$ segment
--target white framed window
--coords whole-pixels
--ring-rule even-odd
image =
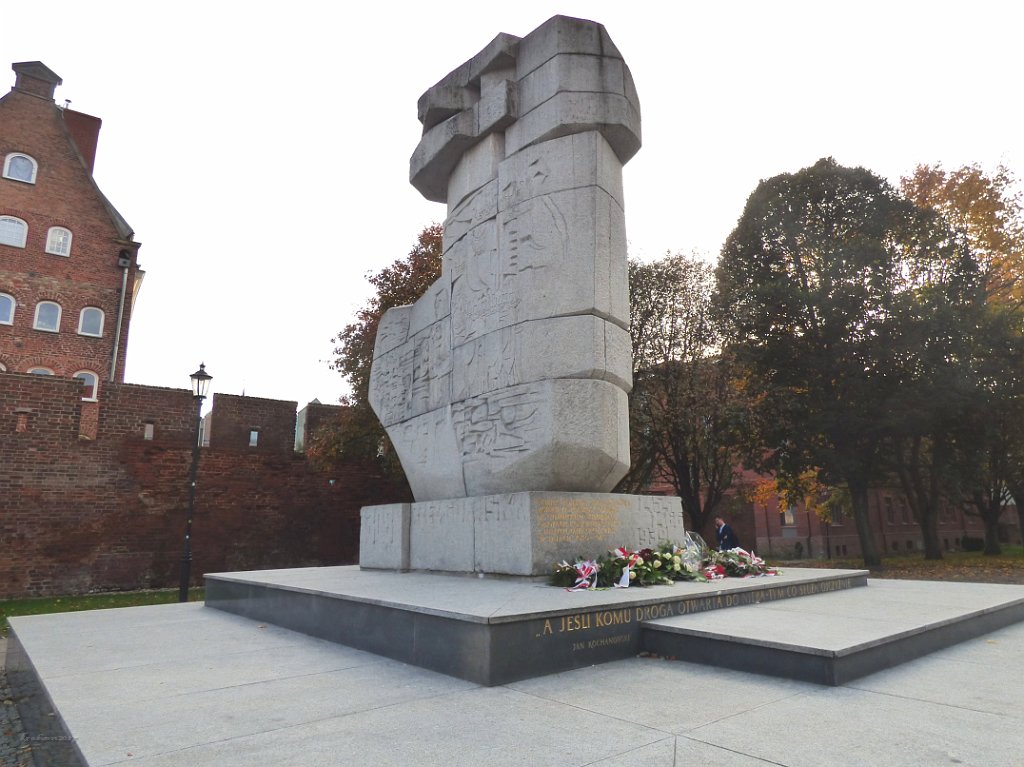
[[[4,164],[3,173],[4,178],[35,184],[38,165],[35,159],[23,153],[11,153],[6,156]]]
[[[103,333],[104,319],[104,313],[101,309],[94,307],[86,307],[81,310],[78,331],[79,334],[88,336],[101,337]]]
[[[16,302],[12,295],[4,293],[0,293],[0,324],[4,324],[9,325],[13,324],[14,313],[16,306]]]
[[[259,439],[259,430],[255,429],[251,429],[249,433],[249,447],[257,447]]]
[[[27,235],[28,227],[25,221],[12,216],[0,216],[0,244],[8,245],[21,248],[24,248],[27,240]]]
[[[59,332],[61,316],[61,308],[59,304],[49,301],[42,301],[37,304],[35,314],[33,329],[49,332]]]
[[[83,370],[75,373],[72,377],[82,381],[84,385],[83,400],[92,401],[97,401],[98,387],[98,377],[96,373],[87,370]]]
[[[43,367],[34,367],[27,370],[28,374],[41,375],[54,375],[54,372],[50,369]]]
[[[45,253],[61,256],[69,256],[71,247],[72,234],[69,229],[62,227],[51,227],[48,231]]]

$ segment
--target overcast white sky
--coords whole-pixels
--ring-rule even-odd
[[[127,361],[129,382],[188,388],[188,375],[204,360],[217,392],[332,404],[347,388],[328,367],[333,337],[371,293],[364,276],[407,254],[422,227],[445,216],[444,206],[424,201],[408,183],[408,160],[420,137],[415,103],[422,92],[502,32],[523,36],[557,12],[603,22],[630,67],[641,99],[644,147],[626,168],[627,233],[632,254],[648,259],[679,250],[716,254],[760,179],[800,169],[829,154],[845,165],[862,165],[896,182],[920,163],[1005,165],[1024,176],[1024,5],[1004,0],[812,2],[762,0],[758,2],[479,2],[392,3],[288,2],[73,2],[40,0],[7,9],[2,49],[8,62],[40,60],[64,78],[56,100],[103,119],[95,170],[99,185],[135,231],[146,276],[133,319]]]

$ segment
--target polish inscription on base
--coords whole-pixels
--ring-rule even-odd
[[[621,517],[630,503],[625,499],[594,499],[565,497],[561,498],[541,498],[535,506],[536,529],[535,534],[536,540],[543,546],[572,545],[582,539],[609,539],[617,533]]]

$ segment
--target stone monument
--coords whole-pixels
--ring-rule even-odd
[[[362,567],[535,575],[549,573],[556,560],[622,545],[646,546],[683,535],[683,519],[679,499],[609,494],[629,467],[627,395],[632,385],[622,167],[640,148],[640,110],[630,71],[601,24],[557,15],[523,38],[502,34],[421,96],[418,111],[424,134],[410,161],[411,183],[429,200],[447,203],[442,275],[414,305],[389,309],[380,322],[371,376],[370,403],[390,435],[417,502],[363,508],[360,561]]]

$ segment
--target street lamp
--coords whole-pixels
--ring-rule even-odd
[[[179,593],[179,602],[187,602],[192,558],[191,547],[191,532],[194,510],[197,473],[200,451],[201,429],[201,413],[203,401],[207,395],[212,378],[205,370],[205,365],[201,364],[198,370],[190,375],[193,397],[196,403],[195,434],[189,480],[188,510],[181,569],[181,575]]]

